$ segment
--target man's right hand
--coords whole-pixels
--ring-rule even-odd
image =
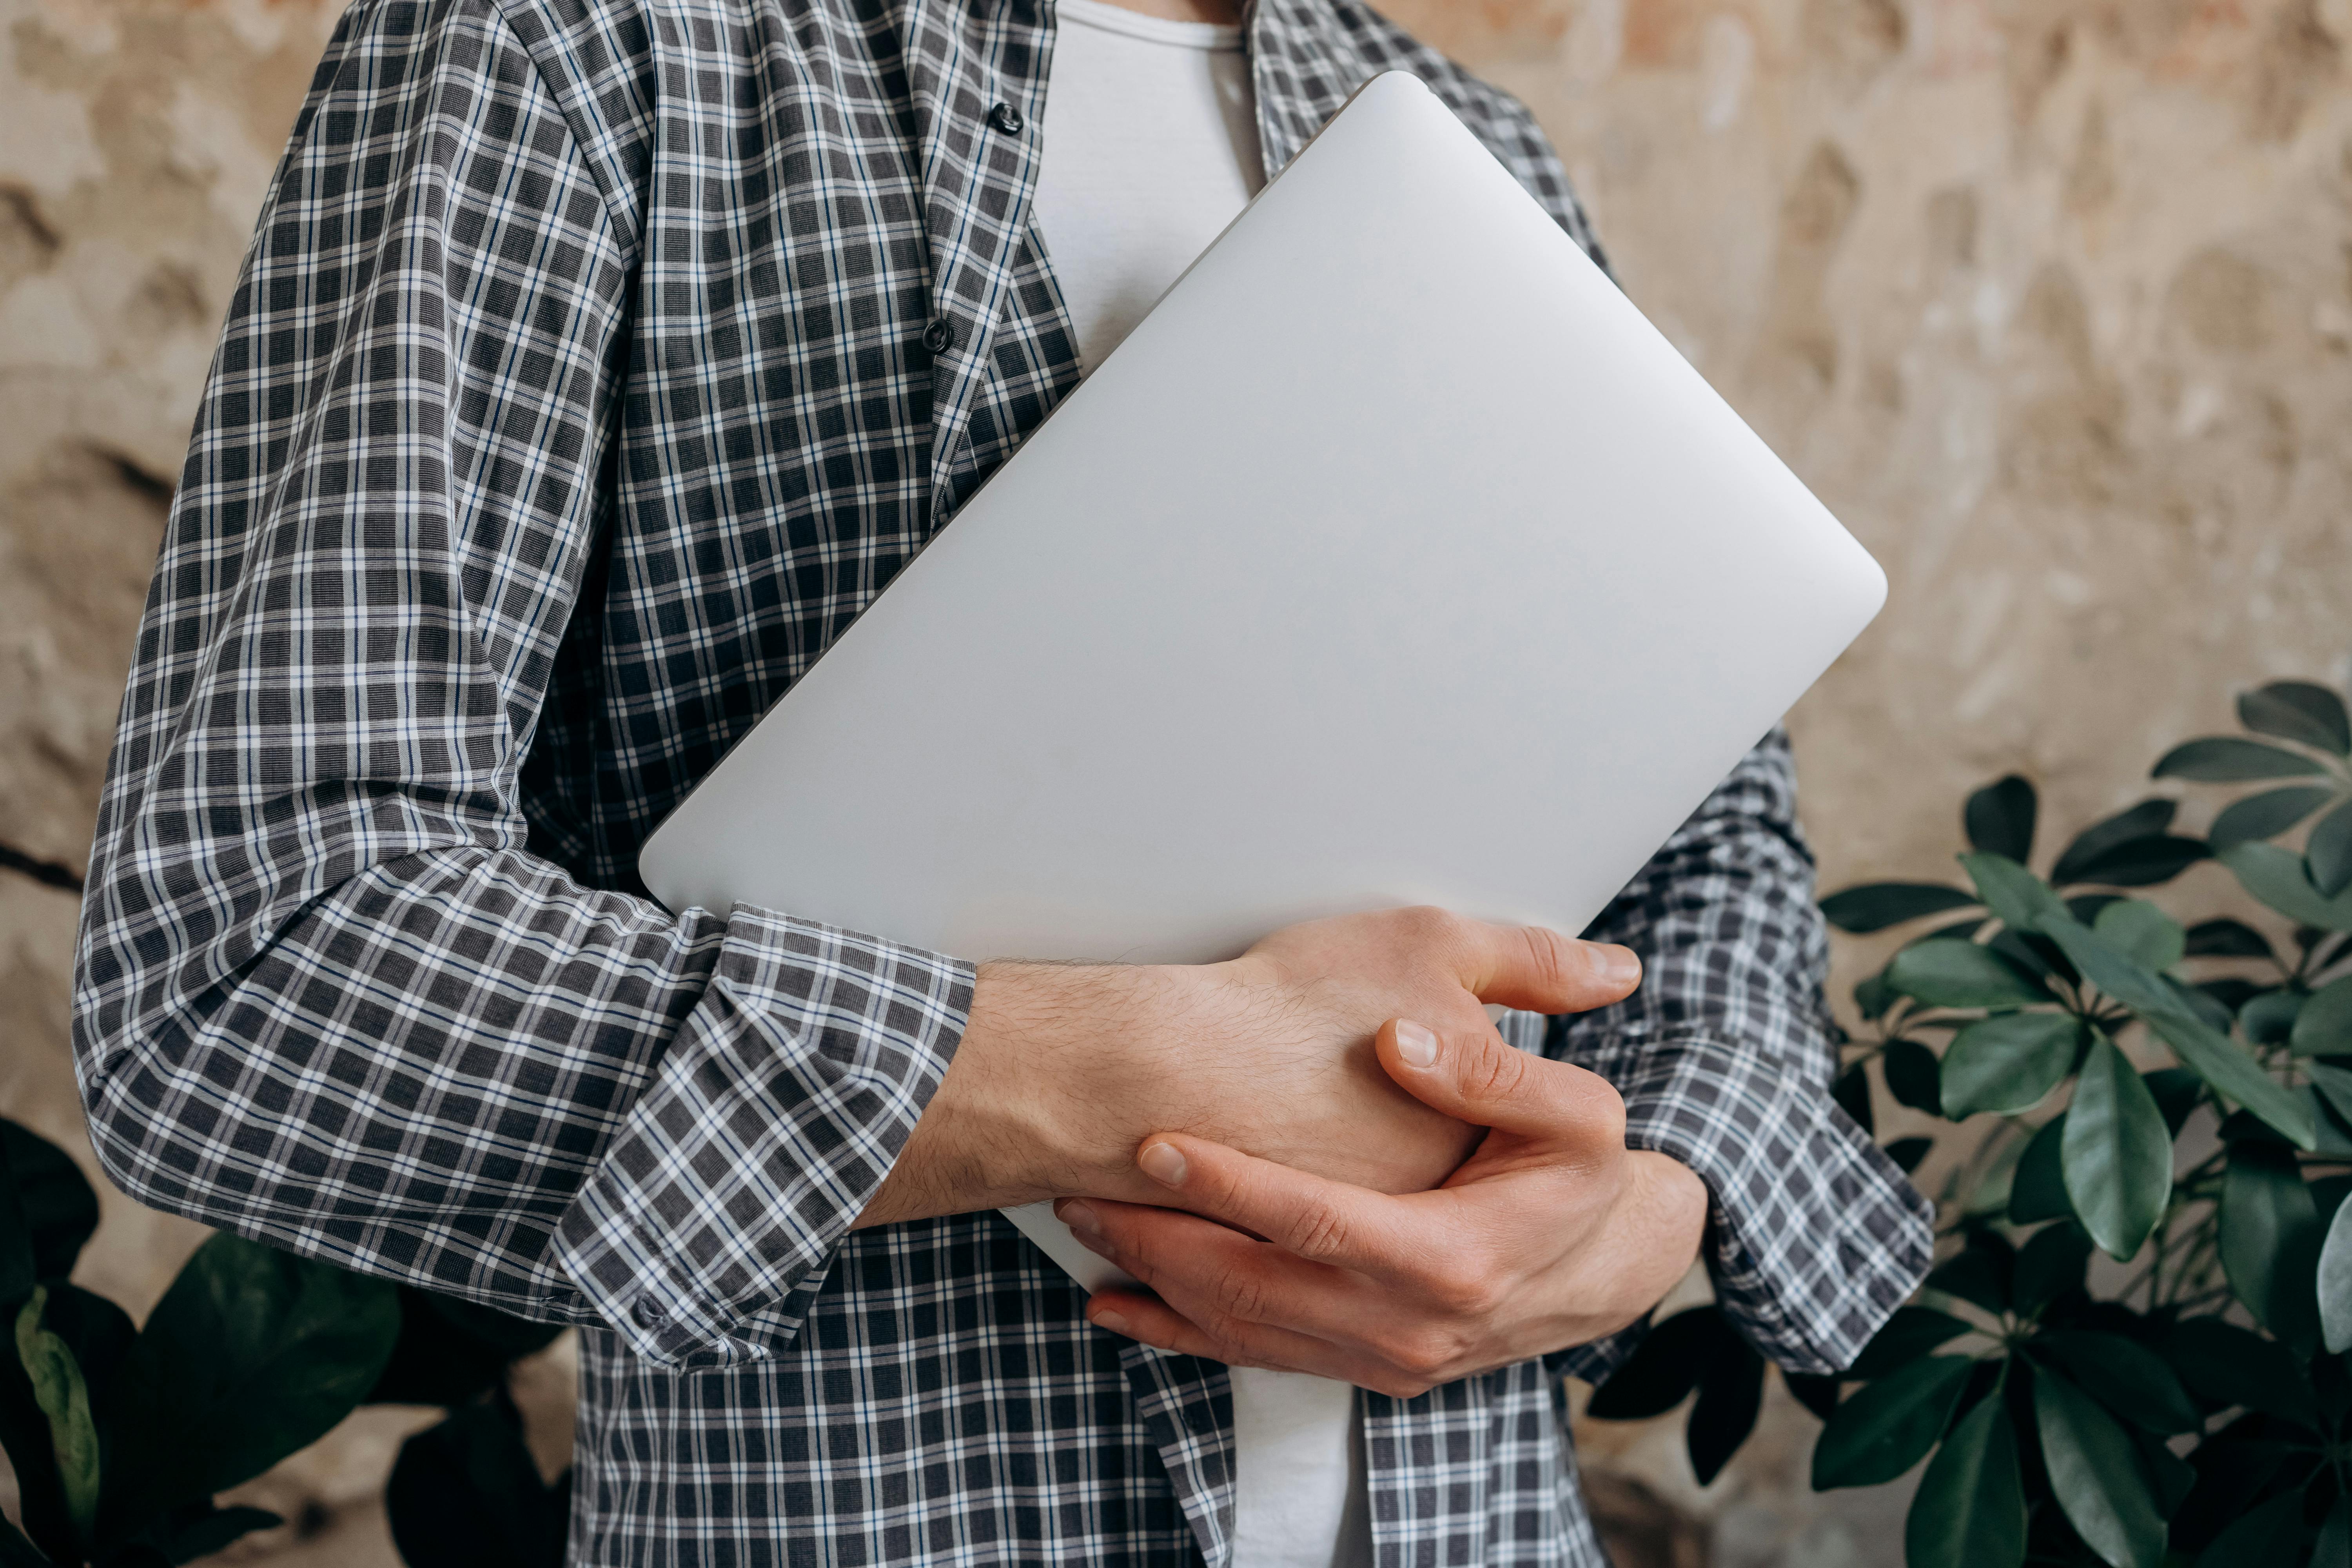
[[[1482,1004],[1561,1014],[1620,1001],[1639,984],[1640,963],[1627,948],[1580,942],[1541,928],[1495,926],[1427,908],[1309,921],[1276,933],[1234,962],[1200,966],[1113,966],[992,963],[982,967],[965,1034],[950,1069],[892,1171],[857,1223],[868,1226],[1080,1195],[1152,1203],[1166,1197],[1136,1173],[1133,1150],[1148,1133],[1180,1131],[1324,1177],[1392,1193],[1427,1190],[1454,1170],[1484,1133],[1407,1095],[1379,1065],[1372,1039],[1384,1022],[1405,1016],[1446,1032],[1492,1029]]]

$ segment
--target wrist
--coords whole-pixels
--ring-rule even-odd
[[[1134,1144],[1148,1129],[1134,1120],[1163,1099],[1158,1089],[1187,1016],[1198,1011],[1204,968],[995,963],[980,966],[965,1029],[950,1068],[888,1177],[858,1223],[867,1225],[1023,1205],[1066,1195],[1123,1195],[1139,1184],[1131,1165]]]
[[[1677,1279],[1701,1255],[1712,1197],[1703,1179],[1681,1161],[1660,1152],[1635,1150],[1626,1155],[1641,1185],[1646,1233],[1654,1237],[1662,1256],[1674,1258],[1679,1265]]]

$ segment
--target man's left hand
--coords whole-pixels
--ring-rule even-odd
[[[1107,1289],[1091,1298],[1087,1314],[1097,1325],[1165,1350],[1240,1365],[1312,1373],[1403,1398],[1435,1385],[1601,1338],[1639,1320],[1683,1277],[1697,1255],[1708,1195],[1697,1175],[1668,1156],[1625,1148],[1622,1100],[1599,1076],[1512,1047],[1491,1029],[1446,1037],[1398,1019],[1378,1033],[1379,1060],[1396,1081],[1434,1109],[1490,1131],[1441,1188],[1397,1197],[1316,1177],[1181,1133],[1153,1134],[1138,1147],[1138,1168],[1168,1191],[1171,1208],[1070,1198],[1055,1209],[1082,1241],[1150,1288]]]

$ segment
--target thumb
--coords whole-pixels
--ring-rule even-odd
[[[1491,1026],[1445,1035],[1412,1020],[1395,1019],[1382,1026],[1374,1041],[1381,1064],[1395,1081],[1430,1107],[1463,1122],[1549,1142],[1600,1142],[1611,1148],[1622,1149],[1625,1120],[1622,1099],[1609,1082],[1590,1071],[1512,1047]]]

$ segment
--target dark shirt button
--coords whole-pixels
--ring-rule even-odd
[[[991,110],[988,116],[989,121],[998,132],[1007,134],[1016,134],[1024,129],[1025,121],[1020,110],[1008,102],[998,102]]]
[[[932,320],[927,326],[922,336],[922,342],[926,349],[935,354],[945,353],[954,346],[955,330],[951,321],[943,317]]]

